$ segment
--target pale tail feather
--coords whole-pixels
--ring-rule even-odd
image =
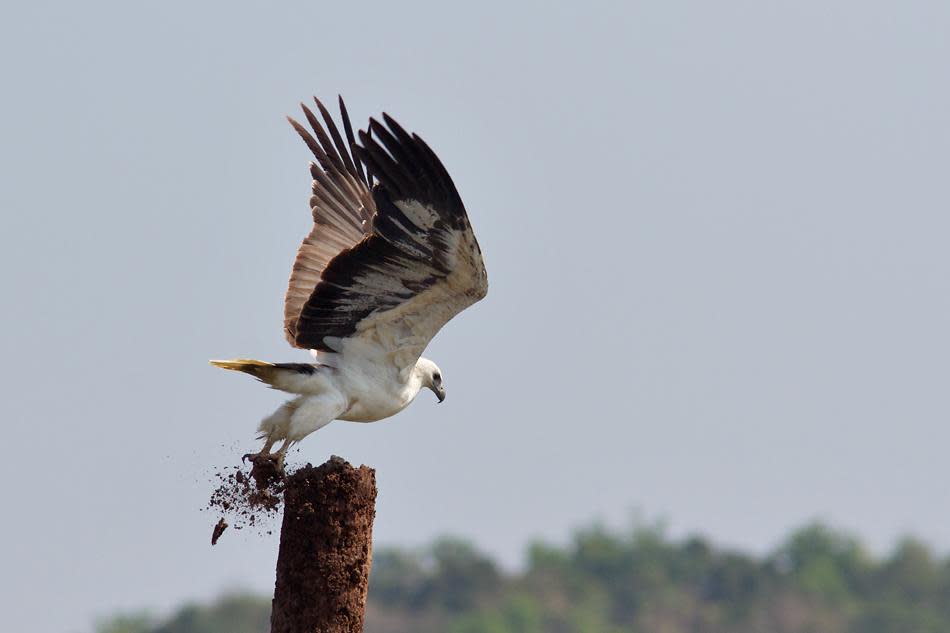
[[[234,359],[232,360],[210,360],[209,363],[214,366],[230,370],[243,372],[265,381],[274,372],[275,364],[252,359]]]
[[[274,388],[291,393],[302,394],[314,393],[314,385],[311,379],[318,370],[317,365],[302,363],[272,363],[251,359],[236,359],[232,360],[214,360],[208,361],[214,366],[230,370],[246,373],[267,384]]]
[[[214,366],[226,369],[240,371],[249,371],[256,367],[273,367],[275,364],[253,359],[233,359],[231,360],[210,360],[209,363]]]

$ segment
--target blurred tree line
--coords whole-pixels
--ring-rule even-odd
[[[885,558],[871,556],[855,538],[815,523],[794,532],[782,546],[768,556],[759,557],[715,547],[698,536],[679,541],[668,539],[661,525],[640,525],[622,534],[597,526],[578,532],[567,547],[536,544],[530,547],[525,571],[506,575],[492,560],[464,541],[444,539],[421,551],[385,548],[375,553],[366,623],[368,633],[950,633],[950,560],[937,558],[927,546],[911,538],[902,542]],[[122,614],[98,623],[95,633],[266,633],[269,629],[270,599],[258,595],[228,595],[209,605],[187,605],[165,619],[143,614]]]

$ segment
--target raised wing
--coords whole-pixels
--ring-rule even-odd
[[[309,166],[313,179],[310,203],[314,222],[313,228],[303,241],[297,253],[285,298],[284,323],[285,335],[291,344],[297,346],[298,322],[303,307],[313,293],[330,261],[339,254],[352,248],[370,233],[375,207],[368,179],[359,160],[352,157],[352,148],[356,145],[352,128],[342,97],[339,103],[346,139],[345,143],[327,110],[320,101],[314,98],[325,124],[326,130],[311,110],[302,104],[305,116],[317,139],[301,124],[288,116],[289,121],[311,150],[317,161]]]
[[[360,145],[354,146],[355,154],[366,166],[369,174],[377,181],[372,192],[376,210],[370,235],[332,260],[323,271],[320,282],[304,305],[296,324],[295,345],[314,349],[372,356],[377,363],[382,355],[399,372],[409,371],[434,335],[454,316],[487,294],[487,277],[480,250],[461,200],[453,182],[438,158],[419,136],[409,134],[386,114],[382,115],[386,125],[370,120],[370,133],[359,131]]]

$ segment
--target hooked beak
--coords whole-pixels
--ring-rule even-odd
[[[446,394],[445,388],[441,386],[437,388],[433,388],[433,392],[436,394],[439,404],[445,400]]]

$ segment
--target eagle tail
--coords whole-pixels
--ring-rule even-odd
[[[238,371],[249,374],[259,379],[264,379],[274,372],[275,364],[252,359],[235,359],[233,360],[210,360],[209,363],[214,366],[229,370]]]
[[[315,387],[311,379],[317,374],[319,368],[316,364],[296,363],[272,363],[250,359],[235,359],[233,360],[210,360],[210,364],[225,369],[246,373],[276,389],[290,393],[301,394],[312,394]]]

